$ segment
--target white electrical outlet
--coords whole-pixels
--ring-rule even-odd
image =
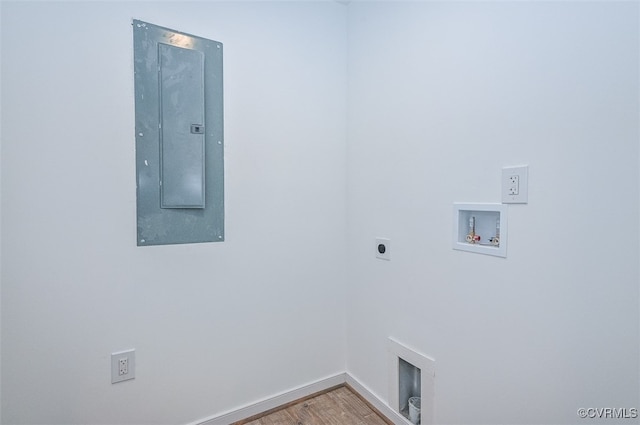
[[[528,165],[522,165],[524,166],[504,167],[502,170],[502,203],[528,203]]]
[[[508,194],[511,195],[518,195],[519,193],[519,175],[513,175],[509,177],[508,182]]]
[[[119,376],[125,375],[128,374],[128,358],[126,357],[124,357],[119,359]]]
[[[112,384],[123,381],[133,379],[135,378],[135,349],[128,350],[114,353],[111,354],[111,380]]]

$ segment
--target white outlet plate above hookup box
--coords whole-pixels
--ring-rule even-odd
[[[502,168],[502,203],[528,203],[528,168],[527,164],[522,166],[506,167]]]
[[[128,350],[114,353],[111,354],[111,380],[112,384],[127,380],[134,379],[135,377],[135,349]]]
[[[506,257],[508,229],[507,205],[499,204],[455,203],[453,213],[453,249],[502,257]]]

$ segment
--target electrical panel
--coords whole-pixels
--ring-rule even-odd
[[[222,43],[161,27],[138,20],[133,20],[134,56],[137,200],[137,242],[138,246],[224,241],[224,195]]]

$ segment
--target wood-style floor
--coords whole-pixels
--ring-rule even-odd
[[[305,400],[294,402],[279,409],[257,418],[251,418],[231,425],[386,425],[393,424],[389,420],[385,420],[347,386],[342,386]]]

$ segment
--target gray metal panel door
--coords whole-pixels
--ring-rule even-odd
[[[204,54],[199,51],[159,43],[159,60],[161,140],[161,200],[163,208],[205,208],[205,202],[204,84]]]
[[[223,90],[223,47],[222,43],[140,21],[133,20],[136,128],[137,226],[137,242],[138,246],[212,242],[224,242],[224,143]]]

